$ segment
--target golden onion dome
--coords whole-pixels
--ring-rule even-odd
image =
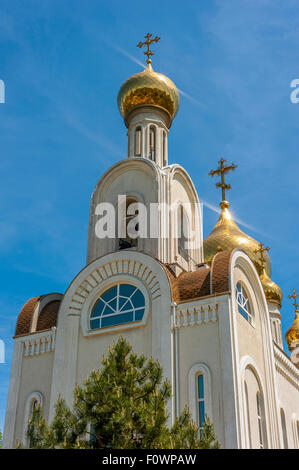
[[[172,119],[174,118],[178,110],[180,100],[178,91],[174,83],[166,76],[160,73],[154,72],[150,63],[149,62],[145,70],[132,76],[124,82],[119,91],[117,100],[119,109],[122,116],[125,117],[129,111],[138,106],[143,105],[152,105],[161,107],[169,113]]]
[[[237,248],[243,250],[249,257],[255,265],[260,276],[263,271],[263,265],[257,252],[259,248],[259,242],[243,232],[236,223],[235,223],[229,210],[229,204],[225,199],[220,203],[221,211],[220,216],[214,228],[207,238],[203,241],[205,263],[211,264],[212,260],[219,250],[229,250]],[[265,253],[264,257],[265,271],[269,277],[271,274],[271,262],[268,253]]]
[[[296,310],[295,314],[295,318],[291,326],[288,331],[287,330],[285,337],[289,348],[290,350],[291,343],[294,341],[299,339],[299,314],[297,310]]]
[[[283,297],[282,291],[281,289],[276,283],[272,281],[265,270],[264,268],[260,278],[265,293],[266,299],[269,301],[278,303],[281,307],[282,296]]]

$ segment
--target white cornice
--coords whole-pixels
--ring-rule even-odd
[[[42,332],[30,334],[25,336],[19,337],[14,340],[17,342],[21,342],[23,345],[23,352],[25,357],[34,356],[54,351],[55,347],[56,327],[52,327],[51,329]]]
[[[217,317],[218,303],[215,302],[211,303],[200,304],[198,303],[194,304],[190,303],[187,305],[179,305],[176,312],[174,328],[180,328],[199,325],[206,323],[213,322],[217,322]]]
[[[298,389],[299,389],[299,371],[298,369],[279,347],[274,344],[274,353],[276,370],[281,374],[291,383]]]

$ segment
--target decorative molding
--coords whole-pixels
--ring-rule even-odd
[[[128,274],[136,277],[142,280],[151,294],[152,300],[154,300],[161,296],[160,285],[156,276],[149,267],[138,261],[131,259],[122,259],[109,262],[98,267],[87,276],[77,288],[71,300],[69,312],[70,315],[80,315],[84,304],[89,294],[103,282],[115,276]]]
[[[46,353],[53,352],[55,348],[56,331],[56,327],[52,327],[51,330],[35,334],[29,335],[26,338],[22,337],[21,340],[24,346],[23,349],[25,357],[30,357],[40,355]]]
[[[179,304],[177,311],[174,324],[174,328],[178,329],[191,326],[195,326],[207,323],[215,322],[217,321],[218,303],[212,303],[214,304],[196,305],[185,305],[181,309]]]
[[[294,365],[290,359],[278,346],[274,344],[274,352],[275,364],[276,370],[298,389],[299,389],[299,372],[298,368]]]
[[[11,373],[7,403],[5,421],[3,443],[3,448],[13,448],[14,442],[14,436],[18,403],[19,394],[21,379],[22,368],[23,352],[23,343],[20,341],[15,341],[14,348]]]

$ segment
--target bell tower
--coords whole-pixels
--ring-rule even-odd
[[[118,95],[118,104],[120,112],[128,129],[128,158],[144,158],[153,161],[162,168],[168,165],[168,149],[167,140],[170,127],[179,107],[179,94],[177,88],[169,78],[162,74],[153,71],[151,57],[155,53],[149,49],[151,44],[161,39],[157,36],[151,40],[152,34],[148,33],[145,37],[146,41],[136,44],[140,48],[146,45],[147,49],[144,53],[147,57],[147,65],[144,71],[134,75],[127,80],[122,86]]]
[[[137,44],[139,48],[146,46],[147,63],[144,70],[128,78],[122,85],[119,91],[117,100],[120,113],[127,128],[128,144],[127,158],[117,163],[107,171],[99,181],[93,194],[90,209],[87,263],[100,256],[123,249],[143,252],[151,255],[163,263],[174,265],[177,272],[194,270],[203,261],[202,246],[202,216],[197,192],[189,175],[179,164],[168,165],[168,146],[167,142],[170,126],[179,109],[179,93],[174,83],[166,76],[153,70],[151,63],[152,52],[151,45],[158,42],[161,38],[147,34],[144,41]],[[99,236],[100,230],[109,225],[115,235]]]

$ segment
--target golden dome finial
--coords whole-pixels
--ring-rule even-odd
[[[269,247],[265,247],[263,243],[259,241],[258,248],[254,250],[254,253],[258,255],[259,266],[256,266],[258,271],[260,275],[260,279],[265,293],[266,299],[269,301],[278,303],[281,307],[282,296],[283,298],[282,292],[279,286],[273,281],[271,279],[268,275],[265,268],[266,266],[266,259],[264,255],[266,253],[271,249]]]
[[[295,314],[298,314],[299,312],[298,310],[299,304],[297,304],[296,300],[299,296],[299,294],[297,294],[295,289],[293,289],[292,293],[293,294],[288,296],[289,299],[294,299],[294,303],[291,304],[295,307]]]
[[[226,199],[226,190],[232,187],[225,182],[225,173],[235,170],[238,167],[232,163],[229,167],[225,165],[225,161],[222,157],[219,162],[219,167],[215,170],[211,170],[209,176],[221,175],[221,181],[215,185],[222,189],[222,200],[220,204],[221,212],[218,220],[212,232],[203,241],[204,249],[205,262],[211,264],[214,257],[218,251],[219,244],[223,250],[231,250],[237,248],[243,250],[251,259],[256,267],[260,275],[264,269],[267,275],[271,276],[271,262],[266,249],[264,256],[263,266],[261,266],[260,257],[256,255],[259,247],[258,242],[241,230],[234,220],[229,209],[229,203]],[[267,282],[271,288],[271,296],[273,288],[275,291],[273,294],[277,301],[281,301],[282,295],[280,288],[269,279],[270,283]]]
[[[294,299],[294,303],[291,305],[294,305],[295,309],[295,318],[291,326],[288,331],[287,331],[285,336],[289,349],[291,349],[291,346],[292,342],[299,339],[299,313],[298,309],[299,305],[296,300],[299,295],[299,294],[297,294],[295,289],[293,289],[292,294],[293,295],[288,295],[289,299]]]
[[[145,53],[143,54],[147,56],[147,63],[149,67],[151,63],[152,62],[150,57],[155,54],[154,53],[154,52],[150,50],[150,45],[154,42],[158,42],[161,38],[157,36],[151,40],[152,34],[148,33],[145,37],[146,41],[137,43],[137,47],[142,48],[143,46],[147,46],[147,50],[143,52]]]
[[[178,90],[173,82],[166,76],[160,73],[154,71],[151,65],[151,56],[155,53],[150,50],[150,45],[154,42],[158,42],[161,38],[157,36],[151,40],[152,34],[148,33],[145,37],[146,41],[138,43],[137,47],[147,46],[147,50],[143,53],[147,56],[147,65],[143,71],[133,75],[124,82],[119,91],[117,100],[119,109],[121,114],[125,119],[125,123],[128,127],[127,117],[132,110],[138,107],[145,106],[149,106],[159,108],[166,112],[165,118],[167,127],[170,127],[173,119],[176,115],[179,108],[180,99]]]
[[[216,187],[220,187],[222,190],[222,200],[220,204],[221,209],[228,209],[229,205],[228,201],[226,199],[226,190],[231,189],[231,185],[225,183],[225,174],[229,172],[229,171],[233,171],[238,167],[232,163],[230,166],[225,166],[226,159],[221,158],[218,163],[219,163],[219,167],[215,170],[211,170],[208,175],[212,177],[215,175],[221,175],[221,182],[216,183]]]
[[[259,248],[253,251],[257,254],[259,254],[259,258],[262,270],[264,270],[265,266],[266,260],[264,256],[264,253],[268,252],[270,248],[268,247],[264,247],[264,244],[261,242],[259,242]]]

